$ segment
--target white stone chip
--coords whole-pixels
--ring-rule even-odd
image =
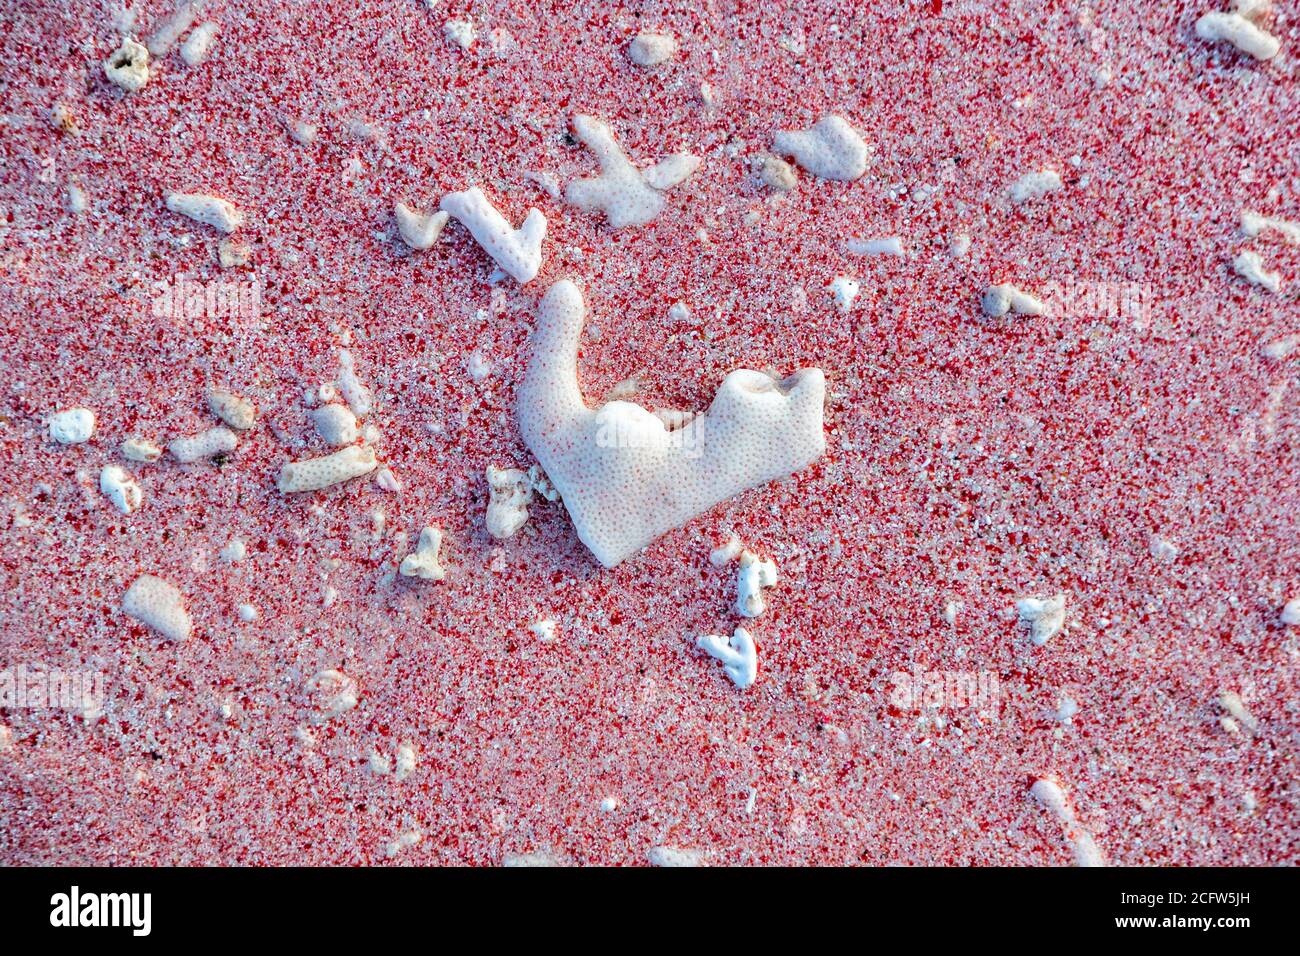
[[[1042,599],[1031,597],[1015,600],[1015,606],[1020,620],[1028,629],[1031,641],[1038,646],[1044,645],[1059,633],[1063,629],[1066,612],[1066,600],[1064,594],[1058,594],[1049,598]]]
[[[394,216],[400,237],[407,246],[418,251],[428,250],[436,242],[449,218],[449,214],[444,211],[429,213],[421,213],[399,201],[394,204]]]
[[[644,31],[636,36],[628,45],[628,56],[636,64],[643,67],[652,67],[666,62],[674,57],[679,47],[678,41],[672,36],[667,34]]]
[[[130,514],[139,509],[142,503],[142,490],[133,477],[121,467],[116,465],[107,465],[101,471],[99,479],[99,489],[123,515]]]

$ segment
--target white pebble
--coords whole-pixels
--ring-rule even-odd
[[[828,287],[836,301],[836,305],[841,313],[848,313],[853,307],[854,302],[861,291],[861,285],[858,281],[845,276],[837,276]]]
[[[1011,312],[1028,315],[1043,315],[1048,310],[1045,303],[1009,284],[988,286],[981,295],[981,306],[986,315],[993,317],[1001,317]]]
[[[448,20],[444,25],[443,31],[446,38],[464,50],[471,49],[477,38],[476,28],[471,20]]]
[[[1038,199],[1063,188],[1063,184],[1059,174],[1054,171],[1045,169],[1040,171],[1026,173],[1011,186],[1009,193],[1011,201],[1016,204]]]
[[[259,611],[254,605],[247,603],[240,603],[237,608],[237,612],[240,619],[245,622],[252,622],[258,619],[259,615]]]
[[[351,445],[359,436],[356,417],[348,406],[334,403],[321,406],[308,412],[320,437],[329,444],[335,446]]]
[[[182,58],[187,65],[192,67],[201,63],[207,56],[218,29],[218,24],[208,21],[195,28],[183,44],[180,52]]]
[[[51,416],[48,423],[49,433],[52,439],[61,444],[78,444],[87,441],[93,434],[96,422],[95,413],[90,409],[78,407],[61,411]]]
[[[238,430],[247,430],[254,424],[256,416],[256,408],[251,402],[225,389],[215,388],[207,391],[206,400],[210,410],[232,428]]]
[[[672,58],[678,50],[678,42],[673,36],[654,32],[640,32],[628,45],[628,55],[633,62],[642,67],[649,67],[664,63]]]
[[[1281,286],[1281,277],[1279,272],[1267,270],[1260,255],[1253,251],[1248,250],[1240,253],[1233,260],[1233,267],[1235,272],[1252,284],[1263,288],[1273,293],[1277,293]]]
[[[154,443],[142,438],[134,437],[125,440],[121,443],[120,450],[128,460],[153,463],[157,461],[162,455],[162,449]]]
[[[1289,626],[1300,625],[1300,598],[1294,598],[1286,603],[1281,612],[1280,619],[1283,624]]]

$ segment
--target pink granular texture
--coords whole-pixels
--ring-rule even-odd
[[[1284,52],[1265,65],[1195,38],[1193,22],[1219,0],[1150,5],[1019,2],[636,4],[345,2],[214,3],[200,15],[221,25],[207,60],[190,68],[172,50],[140,93],[123,94],[100,67],[119,41],[117,3],[21,4],[4,19],[0,423],[0,666],[102,672],[102,715],[17,707],[0,710],[0,864],[496,864],[525,853],[576,864],[642,864],[656,845],[695,850],[715,864],[1069,864],[1064,828],[1029,796],[1034,779],[1057,779],[1108,861],[1119,864],[1274,864],[1300,861],[1294,630],[1280,624],[1279,608],[1300,591],[1297,353],[1269,359],[1260,347],[1296,332],[1300,251],[1277,235],[1241,236],[1240,209],[1300,220],[1296,6],[1283,0],[1271,20]],[[728,370],[826,371],[828,454],[814,467],[720,505],[614,570],[602,570],[576,538],[561,505],[539,502],[517,537],[497,543],[485,532],[486,465],[529,467],[512,405],[540,295],[564,276],[582,283],[591,312],[579,373],[593,403],[634,374],[647,408],[705,408]],[[562,184],[595,171],[594,158],[565,134],[575,111],[602,117],[640,165],[686,149],[704,160],[654,223],[620,231],[547,195],[525,172],[548,171]],[[304,413],[302,391],[334,378],[345,341],[374,397],[379,453],[404,485],[395,495],[366,478],[300,497],[275,490],[279,465],[325,451]],[[514,224],[535,205],[550,220],[540,277],[520,288],[454,223],[430,252],[413,254],[395,237],[393,202],[431,210],[444,193],[480,185]],[[801,176],[788,195],[761,185],[750,167],[778,129],[803,129],[831,111],[853,122],[873,149],[869,173],[851,185]],[[734,628],[735,566],[713,567],[707,555],[733,531],[781,570],[766,613],[749,625],[759,646],[759,681],[741,693],[694,639]],[[132,434],[162,442],[215,425],[202,396],[214,384],[243,393],[260,407],[259,423],[221,463],[136,465],[117,451]],[[1142,307],[1116,310],[1082,295],[1044,317],[984,318],[978,292],[992,282],[1128,292]],[[181,274],[193,282],[260,282],[258,315],[157,317],[152,303]],[[195,633],[172,644],[122,614],[121,596],[139,573],[158,574],[185,594]],[[163,190],[220,194],[245,211],[249,266],[222,270],[216,230],[166,211]],[[899,704],[896,674],[995,674],[1000,692],[990,703]],[[1065,630],[1038,648],[1015,621],[1014,599],[1067,595]],[[423,526],[445,529],[445,582],[418,582],[394,574]],[[358,706],[322,723],[309,678],[335,668],[357,681]],[[145,488],[143,509],[123,517],[96,488],[100,468],[123,463]],[[674,60],[647,72],[628,61],[625,44],[643,27],[674,33],[682,45]],[[60,447],[45,431],[50,413],[80,404],[99,415],[89,443]],[[1231,256],[1250,247],[1285,278],[1274,296],[1232,274]],[[1063,190],[1014,208],[1006,191],[1023,173],[1058,170]],[[847,254],[846,238],[903,237],[908,258]],[[405,780],[369,768],[406,741],[419,755]],[[840,314],[825,286],[842,274],[863,283],[853,312]],[[170,0],[131,4],[142,39],[173,11]],[[1227,731],[1222,692],[1238,693],[1255,724]],[[443,36],[447,19],[472,19],[479,39],[466,51]],[[75,137],[48,123],[55,102],[77,116]],[[232,537],[248,545],[241,564],[217,557]],[[320,128],[311,145],[290,138],[293,121]],[[492,366],[481,382],[466,371],[475,351]],[[89,197],[85,213],[68,211],[71,183]],[[972,238],[965,258],[948,252],[955,233]],[[1152,555],[1154,538],[1177,545],[1172,560]],[[541,618],[557,622],[553,641],[529,629]],[[1065,696],[1079,705],[1068,723],[1054,716]],[[389,856],[399,834],[422,838]]]

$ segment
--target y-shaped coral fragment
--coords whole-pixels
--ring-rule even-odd
[[[586,311],[581,293],[570,280],[555,282],[543,299],[532,341],[533,356],[516,397],[521,434],[559,493],[581,539],[605,567],[613,567],[661,535],[679,527],[716,504],[750,488],[785,477],[817,460],[826,451],[823,428],[824,376],[820,369],[806,368],[781,381],[756,371],[739,369],[727,375],[709,409],[681,428],[670,430],[660,418],[638,405],[616,400],[594,410],[585,404],[577,379],[577,352]]]
[[[725,672],[735,685],[742,690],[752,686],[757,676],[756,648],[751,635],[744,628],[736,627],[730,639],[722,635],[707,635],[697,638],[697,645],[708,654],[723,663]]]
[[[657,217],[667,203],[662,193],[684,182],[698,168],[701,159],[686,153],[673,154],[645,171],[638,170],[615,140],[612,132],[606,124],[590,116],[578,115],[573,118],[573,132],[595,155],[601,167],[600,176],[573,181],[566,189],[566,200],[584,211],[604,213],[611,227],[617,229],[629,225],[643,225]]]

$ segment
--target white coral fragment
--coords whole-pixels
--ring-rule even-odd
[[[1243,209],[1240,214],[1241,230],[1247,237],[1255,237],[1266,231],[1273,231],[1278,233],[1289,243],[1293,245],[1300,245],[1300,224],[1279,218],[1260,215]]]
[[[555,282],[543,299],[531,341],[532,355],[516,399],[521,433],[565,504],[580,539],[605,567],[613,567],[661,535],[744,490],[787,476],[819,459],[825,451],[823,420],[825,382],[822,370],[808,367],[781,381],[759,372],[740,368],[727,375],[709,409],[681,429],[669,430],[659,418],[636,404],[614,400],[595,410],[586,406],[577,379],[576,360],[585,314],[583,295],[570,280]]]
[[[108,465],[101,470],[99,481],[100,490],[122,514],[130,514],[139,509],[142,503],[142,490],[133,477],[118,465]]]
[[[678,41],[671,35],[646,31],[642,31],[628,44],[628,57],[640,67],[652,67],[663,63],[673,58],[679,47]]]
[[[1196,21],[1195,30],[1198,37],[1207,42],[1228,42],[1241,52],[1260,60],[1269,60],[1276,56],[1280,49],[1280,40],[1253,22],[1243,13],[1252,11],[1248,7],[1242,12],[1207,12]]]
[[[784,156],[793,156],[798,165],[819,178],[849,182],[859,178],[866,172],[868,156],[866,143],[848,121],[837,115],[827,115],[806,131],[782,131],[777,133],[773,141],[773,153]]]
[[[443,537],[443,531],[435,526],[427,526],[422,531],[415,551],[404,557],[399,567],[400,574],[405,577],[414,577],[424,580],[440,581],[446,577],[446,570],[440,563],[440,553]]]
[[[541,246],[547,230],[547,219],[539,210],[531,207],[520,228],[516,231],[505,218],[486,198],[480,189],[473,187],[468,190],[449,194],[443,197],[439,207],[467,228],[478,243],[503,270],[522,284],[532,280],[538,273],[542,261]]]
[[[697,645],[708,654],[721,662],[727,675],[739,689],[747,689],[755,682],[757,674],[757,662],[756,649],[751,635],[743,628],[737,627],[729,639],[723,635],[707,635],[697,638]]]
[[[1052,597],[1043,599],[1029,597],[1016,600],[1015,605],[1020,621],[1027,627],[1031,641],[1038,646],[1044,645],[1061,631],[1064,625],[1066,610],[1066,602],[1064,594],[1058,594]]]
[[[127,591],[123,599],[123,611],[129,616],[151,628],[166,638],[176,641],[187,638],[192,630],[192,623],[179,590],[169,582],[150,574],[143,574],[136,579]]]
[[[220,230],[227,233],[233,232],[243,224],[243,215],[233,204],[226,200],[216,196],[205,194],[165,191],[164,196],[165,204],[169,210]]]
[[[358,702],[357,682],[337,669],[322,670],[307,681],[305,687],[313,703],[313,712],[310,718],[312,723],[324,723],[337,717],[356,707]]]
[[[1233,259],[1233,268],[1236,273],[1250,283],[1265,289],[1270,292],[1277,293],[1281,286],[1281,277],[1279,272],[1268,270],[1259,254],[1253,251],[1248,250],[1240,253]]]
[[[490,498],[486,515],[486,526],[492,537],[501,540],[511,537],[525,524],[529,517],[528,506],[532,500],[532,484],[527,473],[518,469],[500,469],[490,465],[486,469],[485,475],[489,488]]]
[[[64,410],[52,415],[48,422],[48,428],[51,438],[60,444],[78,444],[87,441],[93,434],[96,421],[95,413],[90,409],[78,407]]]
[[[149,54],[145,46],[130,38],[124,38],[120,46],[105,60],[103,67],[106,77],[126,92],[138,92],[149,80]]]
[[[192,463],[233,451],[237,445],[237,438],[232,430],[224,426],[218,426],[195,435],[176,439],[168,444],[168,450],[174,458],[183,463]]]
[[[1284,606],[1280,614],[1281,623],[1288,626],[1300,625],[1300,597],[1289,600]]]
[[[1030,788],[1031,796],[1062,826],[1062,835],[1072,847],[1076,865],[1080,867],[1096,867],[1105,865],[1103,856],[1090,832],[1079,824],[1073,807],[1058,783],[1048,778],[1038,778]]]
[[[298,493],[315,491],[365,475],[375,470],[378,464],[374,451],[370,447],[353,445],[322,457],[287,463],[282,467],[276,484],[282,493]]]
[[[1059,174],[1054,171],[1047,169],[1024,174],[1009,189],[1009,197],[1013,203],[1019,204],[1038,199],[1063,188],[1063,184]]]
[[[699,867],[704,865],[704,854],[699,850],[691,848],[679,848],[661,845],[651,848],[647,854],[647,859],[650,864],[657,867]]]
[[[663,192],[680,184],[698,168],[701,159],[685,152],[672,155],[644,172],[637,169],[617,142],[609,126],[596,118],[579,114],[574,117],[572,124],[574,133],[596,157],[601,169],[600,175],[570,182],[566,190],[566,201],[584,211],[603,213],[612,229],[633,225],[644,225],[657,217],[667,205]]]
[[[477,38],[477,32],[474,23],[467,19],[454,19],[446,22],[443,28],[444,36],[463,50],[470,50]]]
[[[230,427],[237,430],[246,430],[252,427],[256,418],[256,408],[250,401],[226,389],[215,388],[209,390],[206,395],[206,400],[210,410]]]
[[[828,288],[835,300],[837,309],[842,313],[847,313],[851,311],[858,296],[861,292],[861,283],[854,279],[844,276],[838,276],[830,284]]]
[[[151,463],[156,461],[162,456],[162,449],[154,443],[142,438],[133,437],[125,440],[121,443],[120,449],[122,453],[128,460]]]
[[[180,53],[183,60],[188,66],[193,67],[201,64],[208,54],[219,28],[216,23],[208,21],[195,28],[182,46]]]
[[[902,258],[906,256],[906,251],[902,238],[898,236],[891,236],[873,239],[851,238],[846,241],[845,246],[847,252],[857,255],[888,255]]]
[[[987,287],[981,294],[981,307],[985,314],[994,317],[1002,317],[1010,312],[1018,314],[1033,315],[1044,315],[1047,310],[1046,304],[1033,296],[1023,292],[1014,285],[1001,284]]]
[[[420,251],[429,249],[439,237],[450,215],[444,211],[432,213],[421,213],[399,201],[394,204],[394,216],[400,237],[406,245],[415,250]]]
[[[753,551],[745,551],[741,554],[737,579],[737,590],[736,611],[743,616],[753,618],[760,616],[767,608],[762,589],[774,586],[778,579],[776,564],[772,560],[762,561]]]

